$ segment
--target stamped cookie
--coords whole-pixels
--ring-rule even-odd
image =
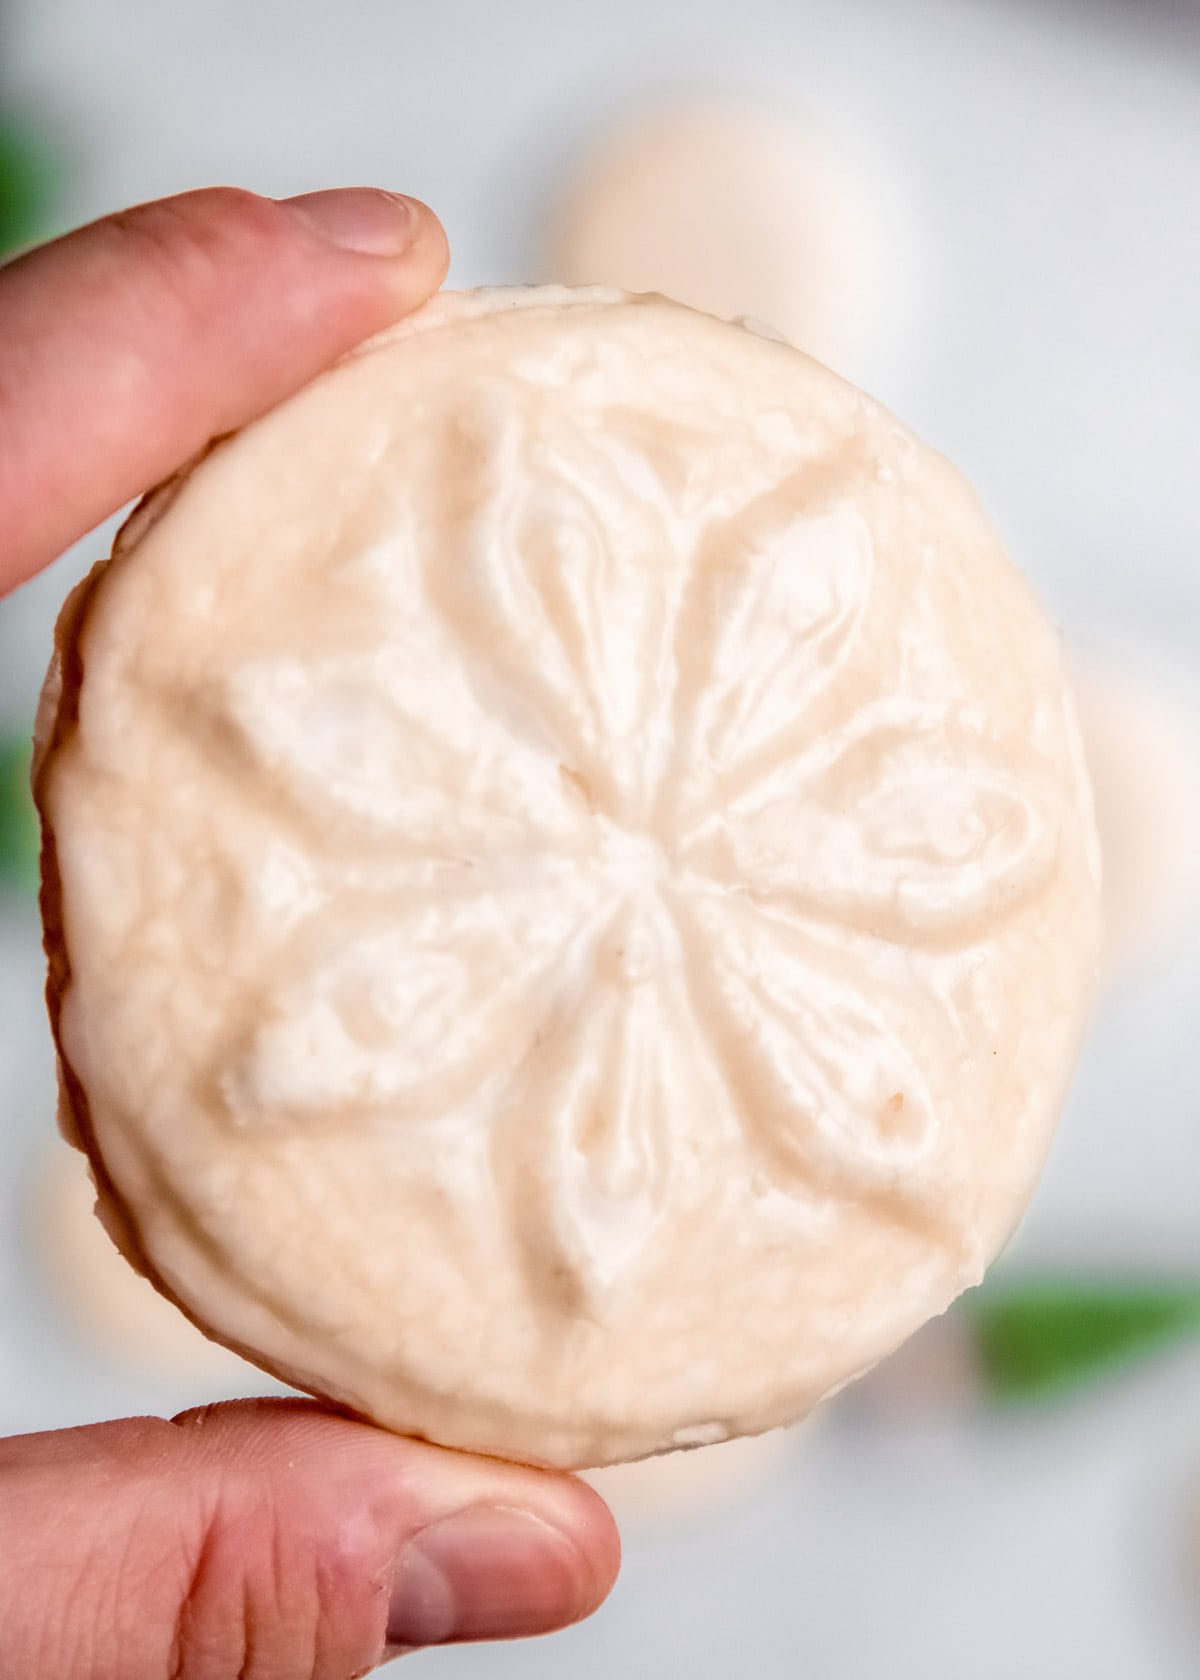
[[[1090,800],[1056,637],[958,474],[872,401],[794,349],[655,297],[536,288],[444,296],[206,456],[148,501],[64,614],[38,732],[49,987],[68,1126],[93,1160],[110,1228],[129,1258],[211,1335],[284,1378],[392,1427],[451,1445],[555,1465],[592,1466],[761,1431],[799,1418],[976,1282],[1019,1218],[1040,1169],[1086,1019],[1099,943],[1098,863]]]

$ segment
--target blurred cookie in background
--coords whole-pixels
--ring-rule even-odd
[[[806,1422],[793,1427],[582,1473],[584,1478],[603,1496],[622,1527],[638,1531],[660,1530],[716,1521],[770,1486],[794,1462],[800,1439],[811,1425]]]
[[[1071,674],[1094,792],[1103,859],[1103,891],[1109,977],[1114,980],[1163,954],[1200,916],[1200,700],[1188,696],[1164,677],[1150,677],[1133,660],[1115,656],[1076,656]]]
[[[40,1163],[29,1199],[29,1231],[35,1258],[64,1321],[89,1348],[106,1359],[159,1376],[204,1380],[227,1390],[276,1386],[232,1352],[210,1341],[120,1256],[94,1213],[96,1193],[83,1155],[56,1139]]]
[[[803,350],[852,378],[870,369],[872,354],[904,332],[913,280],[906,222],[880,172],[844,153],[830,136],[769,104],[708,97],[644,108],[608,130],[567,183],[549,219],[544,266],[547,279],[570,284],[604,284],[636,292],[658,292],[726,319],[748,318],[771,328]]]

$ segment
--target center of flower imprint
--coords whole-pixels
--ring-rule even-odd
[[[903,632],[883,550],[903,522],[869,519],[836,492],[838,461],[821,469],[830,493],[814,508],[810,469],[796,469],[698,531],[653,461],[559,426],[535,438],[539,483],[509,458],[517,428],[480,453],[479,481],[462,485],[455,526],[405,554],[405,588],[380,613],[379,657],[331,645],[317,665],[267,659],[245,678],[223,717],[289,800],[292,840],[307,856],[317,908],[280,936],[269,1009],[232,1080],[238,1125],[387,1123],[429,1155],[429,1126],[453,1118],[491,1154],[520,1248],[596,1307],[645,1252],[675,1190],[706,1148],[745,1158],[747,1181],[813,1203],[878,1200],[884,1217],[936,1222],[945,1187],[922,1170],[946,1143],[933,1057],[960,1033],[949,991],[927,978],[938,955],[982,943],[1047,884],[1056,862],[1057,796],[1014,779],[1006,746],[938,700],[879,690],[879,652]],[[318,711],[341,719],[338,731],[306,726]]]
[[[598,854],[601,871],[611,883],[613,890],[623,895],[641,895],[661,887],[669,878],[671,866],[664,846],[656,836],[642,831],[631,830],[601,816],[597,819],[598,833]]]
[[[654,835],[625,828],[601,816],[598,820],[598,869],[613,912],[597,953],[597,974],[632,985],[648,980],[665,963],[677,959],[679,944],[663,894],[671,878],[671,862],[663,845]]]

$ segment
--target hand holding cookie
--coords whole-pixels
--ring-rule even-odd
[[[869,398],[780,340],[652,296],[559,287],[427,296],[445,256],[428,211],[363,192],[279,204],[205,194],[89,229],[0,275],[31,343],[0,381],[30,407],[30,468],[11,477],[14,579],[139,484],[160,480],[63,613],[37,728],[34,786],[43,824],[43,911],[65,1135],[88,1155],[104,1225],[125,1257],[207,1334],[345,1415],[302,1402],[81,1437],[84,1485],[115,1455],[113,1522],[131,1485],[156,1509],[202,1510],[214,1458],[230,1529],[182,1531],[181,1556],[223,1559],[164,1591],[176,1640],[283,1639],[355,1600],[359,1645],[279,1647],[277,1672],[360,1673],[390,1645],[535,1631],[587,1612],[610,1581],[616,1549],[603,1510],[580,1483],[552,1474],[755,1435],[803,1417],[981,1278],[1032,1193],[1069,1077],[1099,965],[1099,858],[1086,772],[1057,639],[958,473]],[[280,1510],[318,1620],[276,1624]],[[209,1673],[202,1655],[149,1648],[139,1672]],[[16,1469],[72,1459],[51,1442],[13,1445]],[[253,1594],[259,1566],[275,1590],[258,1629]],[[83,413],[78,438],[48,421]],[[81,356],[71,300],[89,321]]]

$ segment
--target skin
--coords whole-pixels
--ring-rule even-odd
[[[608,1509],[581,1481],[404,1440],[302,1401],[259,1401],[0,1440],[0,1676],[35,1680],[349,1680],[401,1650],[444,1643],[542,1634],[588,1615],[608,1593],[618,1568],[618,1541]],[[448,263],[445,233],[431,211],[414,201],[360,187],[280,202],[225,188],[194,193],[113,215],[0,267],[0,594],[12,590],[133,496],[173,472],[208,441],[270,408],[355,344],[417,306],[440,286]]]

